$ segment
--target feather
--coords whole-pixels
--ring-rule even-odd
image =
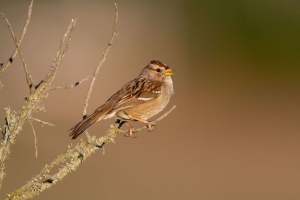
[[[108,110],[104,108],[105,104],[104,105],[95,110],[93,113],[74,126],[74,127],[69,130],[70,132],[69,136],[73,138],[71,139],[75,139],[80,135],[94,123],[98,121],[103,119],[104,118],[107,111]]]
[[[149,101],[155,99],[160,96],[161,92],[162,82],[150,80],[146,78],[138,77],[140,78],[135,79],[132,81],[126,84],[119,92],[122,90],[124,91],[123,95],[120,95],[120,97],[114,106],[114,110],[121,110],[125,108],[131,107],[148,102]]]

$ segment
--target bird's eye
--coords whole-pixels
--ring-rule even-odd
[[[155,70],[158,72],[162,72],[161,71],[159,68]]]

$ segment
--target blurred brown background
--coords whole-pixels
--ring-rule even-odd
[[[141,132],[135,140],[119,136],[114,144],[107,144],[105,156],[100,150],[84,162],[76,172],[72,173],[51,189],[44,192],[35,199],[167,199],[250,200],[283,199],[296,200],[300,199],[300,31],[300,2],[295,0],[229,1],[216,0],[210,1],[193,0],[157,1],[117,1],[119,9],[118,37],[111,49],[98,78],[89,104],[88,113],[92,112],[128,81],[136,77],[151,59],[158,59],[169,64],[177,72],[174,77],[175,93],[168,108],[175,104],[179,107],[168,117],[158,124],[154,132]],[[101,58],[112,31],[114,15],[114,1],[76,1],[40,0],[34,3],[32,19],[23,43],[22,48],[31,75],[37,83],[45,76],[58,48],[59,42],[72,18],[78,18],[75,34],[67,55],[53,85],[58,86],[69,85],[91,74]],[[4,195],[21,186],[48,163],[65,151],[68,144],[79,142],[69,140],[67,130],[81,119],[84,99],[88,88],[87,82],[72,90],[52,91],[44,104],[48,112],[33,114],[39,119],[53,123],[55,127],[42,127],[35,122],[38,141],[38,159],[35,159],[33,132],[27,123],[12,149],[12,153],[6,165],[6,175],[0,195]],[[2,78],[4,87],[0,92],[0,115],[2,127],[4,123],[4,108],[9,106],[14,110],[20,110],[28,91],[22,66],[18,56]],[[8,18],[18,37],[26,20],[29,1],[0,0],[0,9]],[[6,62],[14,50],[14,44],[4,20],[0,24],[0,62]],[[98,122],[90,130],[91,134],[99,136],[104,134],[113,120]],[[141,123],[134,123],[134,127],[140,127]]]

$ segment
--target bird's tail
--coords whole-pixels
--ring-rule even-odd
[[[71,139],[75,139],[80,135],[94,123],[97,121],[102,120],[105,116],[106,112],[104,111],[107,109],[103,109],[101,107],[94,111],[94,113],[90,115],[77,124],[72,128],[68,131],[70,132],[69,136],[73,138]]]

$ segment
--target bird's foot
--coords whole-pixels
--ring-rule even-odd
[[[136,138],[138,136],[134,136],[133,137],[134,133],[138,132],[134,130],[131,125],[127,122],[125,122],[125,124],[128,128],[129,129],[129,133],[124,135],[126,137]]]
[[[148,121],[146,126],[148,126],[146,127],[150,130],[147,132],[150,132],[154,130],[155,126],[156,125],[151,123],[153,122],[149,121]]]
[[[132,129],[130,129],[128,134],[123,135],[126,137],[136,138],[138,136],[134,136],[133,137],[134,133],[138,132]]]

